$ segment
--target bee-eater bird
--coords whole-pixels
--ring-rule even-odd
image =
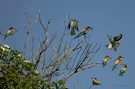
[[[89,26],[88,26],[84,28],[74,39],[87,34],[89,30],[93,30],[94,29]]]
[[[120,71],[119,76],[124,76],[122,75],[126,72],[127,68],[127,65],[124,64]]]
[[[92,78],[92,86],[89,87],[89,89],[91,89],[93,85],[101,85],[97,79],[97,78],[90,77]]]
[[[123,58],[124,57],[120,56],[115,60],[115,65],[113,66],[112,71],[119,65],[120,65],[121,61]]]
[[[11,27],[6,31],[5,38],[8,36],[13,34],[13,32],[14,28],[12,27]]]
[[[107,54],[105,57],[104,55],[104,58],[102,60],[102,64],[103,66],[101,67],[105,67],[106,66],[108,61],[110,58]]]
[[[70,35],[72,35],[70,36],[75,35],[75,30],[79,31],[78,26],[78,21],[75,19],[71,19],[69,20],[68,29],[72,28],[71,29]]]
[[[101,85],[97,79],[98,78],[93,78],[92,76],[92,84],[95,85]]]
[[[114,46],[114,48],[115,52],[117,49],[118,46],[119,48],[120,43],[117,42],[122,38],[123,35],[121,34],[118,36],[113,37],[108,35],[107,35],[109,39],[110,43],[107,45],[106,46],[107,48],[111,50]]]

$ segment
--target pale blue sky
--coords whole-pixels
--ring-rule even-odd
[[[39,9],[40,9],[42,17],[42,19],[43,17],[46,24],[49,19],[51,19],[51,23],[49,28],[50,32],[50,33],[55,31],[56,30],[59,32],[63,32],[64,27],[64,23],[63,23],[66,18],[67,15],[70,15],[71,18],[76,18],[79,22],[79,30],[81,30],[86,26],[90,26],[95,27],[93,31],[88,33],[91,37],[91,39],[90,39],[93,44],[100,43],[102,44],[102,46],[98,53],[94,56],[94,60],[92,61],[101,61],[104,56],[108,54],[112,57],[116,58],[120,55],[124,56],[124,59],[121,61],[129,66],[128,67],[127,74],[124,75],[124,77],[119,77],[118,74],[119,70],[111,71],[111,67],[107,67],[103,68],[101,66],[85,71],[79,73],[75,75],[70,78],[66,85],[70,88],[68,89],[73,89],[75,84],[76,88],[77,87],[76,89],[88,89],[89,86],[91,86],[91,77],[97,77],[101,83],[103,85],[94,87],[91,89],[134,89],[135,87],[134,83],[135,81],[135,76],[134,78],[135,73],[134,69],[135,57],[135,46],[134,48],[135,42],[134,40],[135,36],[135,0],[79,0],[56,0],[58,1],[50,0],[1,0],[0,7],[0,31],[3,27],[4,28],[3,33],[8,27],[12,26],[19,30],[18,33],[11,37],[6,40],[6,44],[10,44],[11,48],[15,48],[15,44],[16,44],[16,48],[21,50],[23,51],[25,39],[26,37],[24,27],[26,23],[23,13],[27,7],[32,20],[34,21],[34,20]],[[123,33],[123,37],[120,41],[121,44],[116,53],[112,50],[107,50],[104,45],[108,43],[109,41],[106,35],[110,35],[115,36],[121,34],[119,33]],[[36,37],[40,37],[41,31],[39,25],[34,25],[33,32]],[[69,36],[68,40],[69,39],[73,39]]]

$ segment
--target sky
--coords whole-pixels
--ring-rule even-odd
[[[50,0],[1,0],[0,7],[0,31],[4,32],[11,26],[15,27],[19,31],[17,33],[5,40],[5,43],[9,45],[14,49],[18,49],[22,51],[24,51],[24,45],[26,41],[26,33],[25,26],[27,25],[26,20],[24,14],[24,12],[28,11],[31,21],[35,21],[37,13],[40,10],[43,19],[46,25],[49,19],[50,21],[51,19],[51,23],[49,27],[49,33],[51,33],[57,30],[59,33],[63,32],[64,26],[64,22],[66,19],[68,17],[76,19],[79,21],[79,31],[81,31],[84,27],[89,26],[94,27],[94,30],[88,33],[91,37],[90,41],[94,44],[98,43],[102,44],[102,47],[94,57],[94,61],[101,61],[102,59],[105,55],[109,55],[114,58],[116,58],[120,55],[124,57],[125,58],[121,61],[126,64],[127,64],[128,67],[127,72],[123,77],[118,76],[119,70],[111,71],[111,67],[110,66],[103,68],[100,66],[94,68],[89,70],[83,71],[71,77],[66,84],[66,86],[70,89],[74,89],[74,87],[76,87],[75,89],[87,89],[92,85],[91,81],[91,77],[95,77],[99,80],[102,85],[98,86],[95,86],[91,89],[134,89],[135,87],[134,83],[135,81],[135,76],[134,78],[135,73],[134,69],[135,55],[135,46],[134,48],[135,42],[134,40],[135,36],[135,0],[79,0],[56,0],[58,1]],[[123,38],[120,41],[120,45],[117,51],[110,50],[106,49],[104,45],[108,43],[109,43],[109,41],[107,37],[107,35],[118,36],[116,35],[123,34]],[[43,35],[39,35],[42,33],[40,25],[36,25],[36,23],[33,23],[33,34],[37,39]],[[66,40],[74,38],[69,36],[70,37]]]

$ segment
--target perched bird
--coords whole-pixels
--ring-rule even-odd
[[[108,35],[107,35],[109,39],[110,43],[107,45],[106,46],[107,48],[111,50],[114,46],[114,48],[115,52],[117,49],[118,46],[119,48],[120,43],[117,42],[122,38],[123,35],[121,34],[118,36],[113,37]]]
[[[103,66],[101,67],[105,67],[106,66],[108,61],[110,58],[107,54],[105,57],[104,55],[104,58],[102,60],[102,64]]]
[[[72,28],[71,29],[70,35],[72,35],[70,36],[75,35],[75,30],[79,31],[78,26],[78,21],[75,19],[71,19],[69,20],[68,29]]]
[[[92,84],[95,85],[101,85],[97,79],[97,78],[90,77],[92,78]]]
[[[120,71],[119,76],[124,76],[122,75],[126,72],[127,68],[127,65],[124,64]]]
[[[12,27],[11,27],[6,31],[5,38],[8,36],[13,34],[13,32],[14,28]]]
[[[88,26],[84,28],[74,39],[87,34],[89,30],[93,30],[94,29]]]
[[[90,89],[94,86],[93,85],[101,85],[97,79],[92,77],[91,76],[92,80],[92,84],[89,88]]]
[[[119,65],[120,65],[120,63],[123,58],[124,57],[120,56],[115,60],[115,65],[113,66],[112,71]]]

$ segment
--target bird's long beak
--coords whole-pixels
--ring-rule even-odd
[[[95,28],[93,27],[90,29],[93,30]]]
[[[113,59],[111,57],[108,58]]]
[[[107,35],[108,38],[110,38],[110,35]]]

